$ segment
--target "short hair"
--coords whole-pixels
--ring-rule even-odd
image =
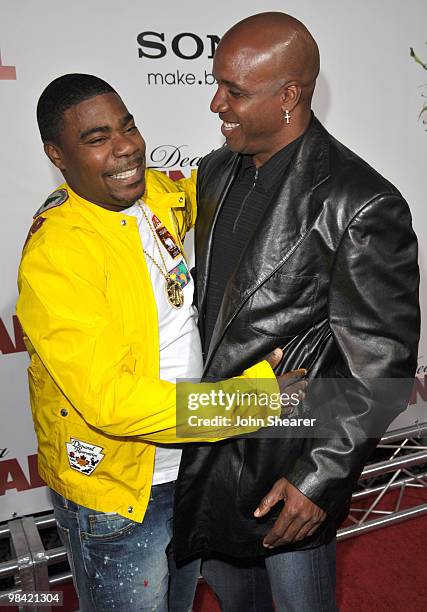
[[[92,75],[75,73],[61,76],[52,81],[44,90],[39,99],[37,106],[37,121],[43,143],[50,142],[55,144],[59,144],[60,138],[60,134],[64,124],[64,112],[73,106],[78,104],[83,101],[95,96],[108,93],[116,93],[114,89],[106,82],[100,78]]]

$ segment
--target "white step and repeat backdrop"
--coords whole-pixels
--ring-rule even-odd
[[[69,71],[97,74],[112,84],[122,96],[147,141],[149,164],[176,178],[189,173],[203,155],[222,144],[218,119],[208,110],[215,83],[211,75],[212,56],[219,38],[234,22],[261,10],[280,10],[295,15],[307,25],[319,43],[323,63],[313,107],[320,119],[337,138],[357,152],[400,188],[410,204],[420,243],[420,264],[425,276],[427,241],[425,234],[427,217],[426,192],[427,123],[423,123],[422,109],[427,99],[427,10],[426,0],[363,0],[298,0],[261,2],[249,0],[243,2],[186,0],[175,2],[144,2],[140,0],[75,0],[71,3],[60,0],[1,0],[0,5],[0,220],[0,381],[1,389],[0,464],[0,520],[48,508],[45,488],[37,475],[36,444],[28,404],[26,373],[27,359],[15,313],[17,265],[32,215],[61,180],[43,153],[35,118],[35,107],[41,91],[54,78]],[[425,376],[427,372],[427,339],[424,333],[420,348],[418,392],[412,401],[426,399]],[[423,310],[427,311],[427,293],[424,282],[422,289]]]

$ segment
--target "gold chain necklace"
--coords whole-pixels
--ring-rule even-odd
[[[165,286],[165,291],[168,301],[172,307],[178,309],[182,307],[184,303],[184,293],[180,283],[172,278],[168,272],[165,260],[163,256],[161,248],[158,242],[157,236],[152,226],[145,210],[142,204],[138,202],[138,205],[141,210],[151,232],[165,270],[164,272],[156,260],[143,248],[144,253],[152,262],[157,268],[166,281]]]

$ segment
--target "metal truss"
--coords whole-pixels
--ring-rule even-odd
[[[72,580],[71,572],[63,572],[59,575],[49,576],[49,566],[65,561],[67,558],[64,546],[49,550],[45,550],[39,531],[47,527],[55,527],[55,520],[52,514],[43,517],[35,518],[31,516],[15,519],[0,527],[0,538],[10,538],[11,550],[14,558],[0,564],[0,580],[6,578],[13,578],[14,587],[7,590],[0,590],[0,610],[8,601],[8,596],[12,594],[55,590],[55,586]],[[35,612],[41,608],[35,605],[18,606],[19,611]],[[43,606],[44,612],[51,612],[51,606]]]
[[[352,496],[350,512],[348,519],[354,524],[340,529],[336,539],[341,540],[358,535],[411,518],[427,514],[427,503],[416,505],[408,506],[408,497],[404,495],[410,489],[427,489],[427,423],[417,424],[413,426],[389,432],[381,440],[376,449],[384,453],[387,457],[379,462],[368,464],[363,471],[359,480],[358,489]],[[387,493],[398,490],[397,498],[390,502],[390,496],[386,497]],[[367,507],[366,500],[370,502]]]

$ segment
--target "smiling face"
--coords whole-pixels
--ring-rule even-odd
[[[145,143],[125,105],[116,93],[107,93],[89,98],[64,111],[63,123],[58,144],[49,143],[45,144],[45,151],[53,163],[60,169],[71,188],[80,196],[106,209],[118,211],[131,205],[144,194],[145,188],[144,174],[145,168]]]
[[[260,166],[281,149],[304,133],[311,121],[311,100],[319,70],[319,53],[317,45],[309,31],[301,22],[287,14],[278,12],[265,12],[243,19],[224,34],[215,52],[213,67],[213,73],[219,85],[211,104],[211,109],[223,121],[221,131],[226,138],[228,147],[235,152],[251,154],[256,165]]]
[[[218,87],[210,106],[212,112],[217,113],[222,121],[221,131],[226,138],[228,147],[233,151],[253,155],[256,165],[261,165],[289,142],[289,133],[286,129],[283,113],[286,108],[287,91],[284,80],[278,76],[275,62],[268,54],[256,53],[247,48],[240,48],[227,40],[218,46],[213,63],[213,73],[218,83]]]

